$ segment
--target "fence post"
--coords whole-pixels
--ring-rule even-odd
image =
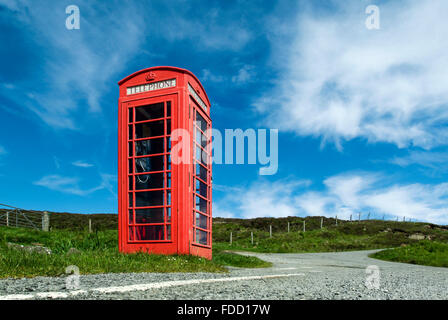
[[[338,224],[338,219],[336,214],[335,219],[336,227]]]
[[[350,216],[350,221],[352,221],[352,213]]]
[[[18,213],[17,209],[15,210],[16,216],[16,227],[18,227]]]
[[[270,237],[272,237],[272,225],[270,225]]]
[[[303,224],[303,232],[306,232],[306,224],[304,219]]]
[[[9,226],[9,212],[7,212],[6,215],[6,226],[10,227]]]
[[[92,233],[92,225],[90,217],[89,220],[89,233]]]
[[[361,213],[359,211],[359,217],[358,221],[360,222],[361,218],[360,220],[361,216]]]
[[[403,218],[403,222],[405,222],[405,215]]]
[[[230,245],[232,245],[232,239],[233,241],[232,236],[232,232],[230,232]]]
[[[288,226],[287,231],[289,234],[290,230],[290,224],[288,221]]]
[[[49,231],[50,223],[49,213],[46,211],[44,211],[42,215],[42,231],[47,232]]]
[[[254,242],[253,236],[253,232],[251,232],[251,242],[252,246]]]
[[[321,217],[320,229],[324,228],[323,227],[323,217]]]

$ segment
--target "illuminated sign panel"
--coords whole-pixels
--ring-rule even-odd
[[[136,94],[144,92],[152,91],[162,89],[176,87],[176,79],[171,79],[169,80],[165,80],[148,84],[141,85],[130,87],[127,88],[127,95]]]

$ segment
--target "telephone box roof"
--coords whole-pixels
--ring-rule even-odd
[[[118,82],[118,85],[122,86],[121,85],[128,80],[142,73],[151,71],[160,70],[169,70],[175,72],[186,73],[193,77],[193,78],[197,81],[201,88],[203,93],[204,93],[208,103],[210,106],[210,102],[207,94],[202,84],[196,76],[190,71],[186,69],[176,67],[168,66],[156,66],[154,67],[146,68],[138,71],[124,78]]]

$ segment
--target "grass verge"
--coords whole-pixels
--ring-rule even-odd
[[[27,229],[0,227],[0,278],[16,278],[40,276],[56,276],[65,275],[65,270],[70,264],[78,267],[81,274],[146,272],[227,272],[225,265],[241,267],[261,267],[264,263],[256,258],[243,256],[215,251],[213,260],[211,261],[199,257],[186,255],[156,255],[143,253],[129,254],[123,254],[118,251],[117,236],[117,230],[100,231],[90,234],[84,231],[57,230],[50,232],[44,232]],[[7,247],[8,242],[26,245],[41,245],[47,247],[53,251],[51,255],[32,253]],[[78,253],[68,254],[71,248],[79,249]]]
[[[388,261],[407,263],[439,267],[448,267],[448,244],[445,243],[435,242],[425,240],[413,244],[402,247],[384,250],[370,255],[370,257]]]

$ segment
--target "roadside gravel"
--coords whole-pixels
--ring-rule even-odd
[[[81,275],[79,290],[86,290],[70,299],[231,299],[388,299],[448,299],[448,268],[439,268],[387,262],[369,258],[368,254],[376,251],[358,251],[354,252],[295,254],[269,254],[247,253],[273,263],[272,268],[252,269],[229,268],[229,273],[224,274],[200,273],[180,273],[162,274],[158,273]],[[28,279],[12,279],[0,280],[0,298],[10,295],[34,295],[39,292],[68,292],[65,277],[53,278],[43,277]],[[106,293],[91,290],[95,288],[119,287],[132,285],[184,280],[263,276],[283,274],[283,277],[234,281],[187,284],[153,289]],[[379,289],[366,287],[366,268],[373,265],[379,267]]]

